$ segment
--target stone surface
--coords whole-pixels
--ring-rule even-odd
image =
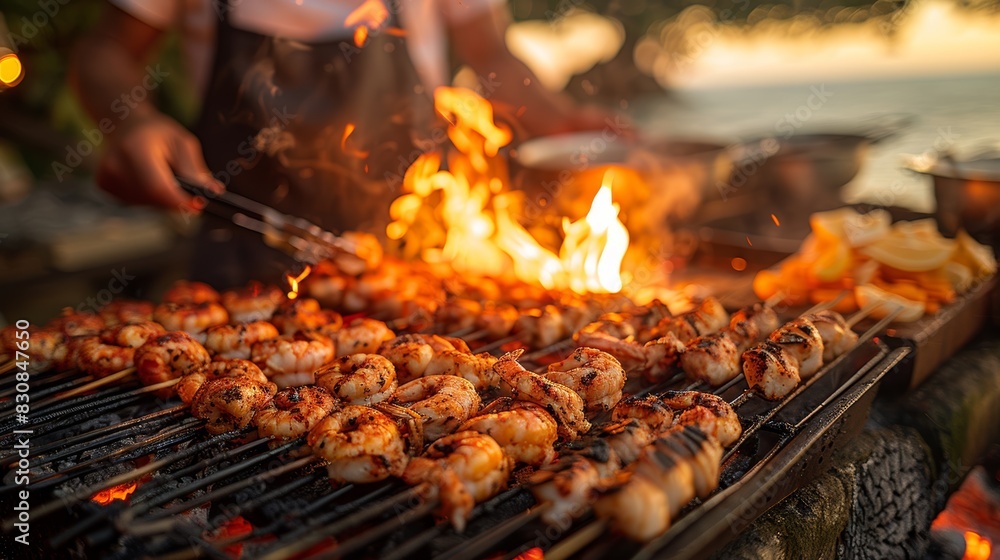
[[[897,558],[924,558],[929,545],[929,525],[952,491],[991,442],[1000,441],[1000,332],[986,332],[951,359],[919,388],[897,398],[880,398],[875,404],[866,430],[839,452],[830,470],[763,514],[740,537],[717,554],[717,558],[771,558],[776,559],[823,558],[866,559]]]

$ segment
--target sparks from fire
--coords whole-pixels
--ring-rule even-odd
[[[310,274],[312,269],[309,265],[304,265],[304,267],[298,275],[293,275],[290,273],[285,273],[286,280],[289,286],[289,290],[287,293],[288,300],[293,300],[297,298],[299,289],[299,284]]]
[[[780,221],[776,214],[772,213],[770,216],[776,227],[780,227]]]
[[[449,262],[457,271],[502,277],[511,273],[520,280],[540,284],[547,288],[571,289],[577,293],[622,291],[621,263],[629,246],[629,233],[619,218],[620,209],[612,198],[613,170],[607,172],[586,216],[576,221],[564,216],[562,223],[562,246],[556,251],[546,248],[518,220],[524,193],[509,191],[505,159],[498,152],[512,140],[511,130],[495,123],[492,104],[468,89],[442,87],[434,91],[435,108],[449,123],[447,134],[454,148],[444,156],[439,152],[424,153],[407,169],[403,181],[403,194],[394,201],[390,209],[391,222],[385,232],[390,239],[398,240],[408,235],[417,238],[429,227],[423,221],[430,220],[443,229],[443,241],[422,251],[421,257],[430,262]]]
[[[354,27],[354,42],[357,47],[363,47],[369,35],[370,31],[380,28],[388,18],[389,14],[388,10],[384,4],[379,0],[367,0],[346,16],[344,23],[346,27]]]

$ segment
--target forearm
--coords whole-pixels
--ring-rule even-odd
[[[94,31],[80,42],[71,55],[70,82],[84,108],[96,122],[109,118],[116,122],[128,116],[146,114],[156,111],[150,90],[156,87],[163,78],[155,70],[152,76],[147,68],[149,53],[162,33],[139,22],[110,6],[108,12]],[[135,95],[136,87],[144,90],[141,95]]]

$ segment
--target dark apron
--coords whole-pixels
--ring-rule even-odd
[[[306,44],[286,39],[268,37],[232,27],[227,10],[222,10],[216,41],[215,59],[197,130],[209,169],[228,189],[285,212],[303,217],[332,231],[360,230],[382,235],[389,218],[388,208],[401,186],[400,178],[433,114],[430,97],[420,93],[419,82],[402,37],[375,30],[362,48],[355,47],[352,39]],[[206,214],[195,250],[193,277],[222,288],[240,285],[253,278],[276,283],[292,263],[286,256],[265,246],[260,235],[235,227],[228,221]],[[348,125],[353,125],[354,131],[343,141]],[[394,25],[391,17],[382,30]]]

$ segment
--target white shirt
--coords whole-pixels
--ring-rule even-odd
[[[363,0],[230,0],[227,5],[226,0],[110,0],[113,4],[156,29],[176,28],[181,34],[183,51],[193,81],[199,92],[204,92],[213,55],[215,31],[223,10],[227,10],[230,23],[235,27],[268,36],[279,37],[306,42],[315,41],[350,40],[355,30],[345,26],[345,21],[356,8],[363,4]],[[387,9],[395,9],[400,23],[406,35],[407,48],[425,88],[429,91],[448,82],[446,54],[446,26],[456,26],[504,2],[504,0],[393,0]]]

